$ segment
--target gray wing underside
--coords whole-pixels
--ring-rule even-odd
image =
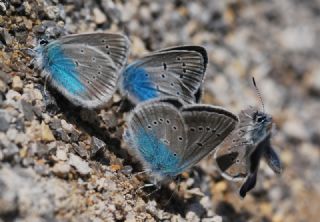
[[[177,50],[173,50],[171,51],[166,51],[160,52],[147,56],[133,64],[135,66],[144,68],[152,82],[156,84],[157,91],[161,93],[161,96],[173,96],[178,97],[185,101],[192,104],[195,100],[195,94],[199,89],[202,83],[204,77],[205,71],[205,62],[203,56],[199,53],[195,51]]]
[[[238,122],[238,118],[233,114],[219,107],[204,105],[192,105],[186,107],[182,109],[182,114],[187,126],[187,130],[188,144],[184,151],[183,160],[184,164],[181,168],[186,168],[195,164],[199,161],[209,153],[213,151],[232,131],[236,126]]]
[[[140,130],[142,129],[146,132],[154,136],[164,143],[171,151],[179,156],[186,144],[185,125],[181,115],[177,109],[173,105],[166,103],[162,103],[157,100],[155,101],[140,103],[137,107],[129,117],[128,120],[129,125],[128,127],[129,139],[128,143],[135,144],[135,136],[139,134]]]
[[[85,90],[81,92],[73,93],[67,90],[59,84],[56,79],[52,78],[49,79],[53,85],[57,88],[68,98],[76,104],[89,108],[94,108],[103,106],[109,101],[116,90],[119,75],[127,60],[128,48],[129,46],[127,38],[119,34],[111,34],[100,33],[96,34],[87,34],[71,35],[63,37],[57,41],[63,51],[64,55],[71,59],[75,65],[77,73],[75,77],[84,86]],[[54,60],[59,67],[59,58]]]
[[[74,45],[63,45],[61,46],[65,55],[72,60],[75,65],[75,68],[77,72],[76,74],[68,73],[63,73],[66,75],[73,75],[79,82],[83,86],[84,90],[80,92],[73,93],[65,89],[65,87],[61,87],[61,85],[55,78],[51,78],[48,80],[52,81],[52,84],[62,91],[66,97],[73,101],[75,104],[79,104],[85,107],[92,108],[98,107],[103,105],[108,102],[116,90],[118,75],[118,71],[110,57],[95,48],[90,46],[78,45],[72,44]],[[56,59],[55,62],[59,64],[59,59]]]
[[[121,34],[113,33],[89,33],[85,34],[78,34],[65,36],[58,40],[63,44],[68,45],[79,44],[93,47],[105,54],[109,56],[118,70],[122,70],[126,64],[129,53],[130,43],[127,37]]]

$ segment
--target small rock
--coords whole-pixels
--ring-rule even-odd
[[[64,149],[57,149],[56,154],[57,159],[62,161],[66,161],[68,159],[66,150]]]
[[[70,132],[73,131],[73,125],[68,123],[63,119],[61,121],[61,125],[63,129]]]
[[[56,6],[49,6],[45,7],[45,13],[49,19],[53,20],[58,19],[58,18],[60,14],[60,7]]]
[[[91,145],[90,156],[91,158],[95,156],[100,150],[106,147],[106,144],[101,140],[93,136],[92,138]]]
[[[93,14],[95,23],[99,25],[100,24],[104,24],[107,20],[107,19],[104,13],[98,8],[94,8],[93,10]]]
[[[7,84],[3,81],[0,79],[0,91],[1,93],[5,93],[7,89]]]
[[[53,134],[48,125],[46,125],[43,121],[41,124],[41,138],[43,141],[50,142],[55,140],[55,136],[54,138]]]
[[[9,160],[13,158],[14,156],[15,155],[19,153],[19,149],[14,143],[11,143],[7,144],[5,148],[2,151],[3,155],[3,159],[5,160]]]
[[[32,121],[34,117],[33,106],[29,103],[22,99],[21,102],[21,107],[22,111],[24,114],[24,116],[25,120],[30,121]]]
[[[91,167],[90,169],[89,164],[78,156],[74,154],[70,153],[69,164],[75,168],[80,175],[85,176],[90,174],[91,172]]]
[[[304,124],[300,120],[296,119],[298,120],[293,120],[285,122],[284,127],[283,125],[283,130],[289,137],[301,140],[301,141],[305,141],[309,139],[309,136],[308,131]]]
[[[16,101],[21,98],[21,94],[15,91],[10,89],[7,93],[6,95],[6,99],[9,101]]]
[[[6,44],[6,45],[10,45],[12,42],[13,38],[6,29],[0,28],[0,40]]]
[[[72,144],[73,148],[73,149],[79,156],[83,158],[87,158],[88,156],[87,149],[86,151],[85,144],[81,142],[80,142],[78,146],[76,143],[74,143]]]
[[[14,76],[12,80],[12,88],[16,91],[21,92],[23,88],[23,82],[19,76]]]
[[[64,162],[58,162],[60,163],[56,163],[52,169],[52,172],[56,175],[60,177],[63,177],[67,176],[71,169],[70,165]]]
[[[5,112],[1,110],[0,111],[0,130],[1,132],[5,132],[9,129],[10,125],[10,118],[9,118],[10,116]]]

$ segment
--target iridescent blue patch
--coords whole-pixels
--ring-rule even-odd
[[[84,85],[81,82],[78,77],[78,72],[77,72],[75,63],[68,57],[63,53],[63,51],[59,45],[55,43],[51,43],[53,44],[48,45],[46,52],[44,56],[44,67],[51,75],[54,80],[69,92],[73,94],[78,94],[84,91],[85,89]]]
[[[152,171],[159,173],[166,176],[175,176],[181,172],[177,172],[179,166],[180,158],[176,154],[172,153],[168,147],[161,141],[155,136],[150,133],[148,133],[143,129],[141,129],[136,137],[138,138],[137,145],[142,157],[150,166]]]
[[[124,78],[123,81],[123,86],[126,90],[130,92],[133,97],[140,101],[145,101],[153,98],[157,98],[158,94],[154,84],[151,81],[149,77],[147,72],[143,68],[137,67],[133,64],[128,67],[123,74]]]

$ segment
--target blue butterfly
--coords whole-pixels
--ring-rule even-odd
[[[227,179],[237,181],[245,180],[240,189],[240,196],[245,197],[247,192],[254,188],[257,180],[257,175],[260,161],[263,157],[269,166],[275,173],[280,174],[282,170],[282,165],[280,159],[271,144],[271,133],[273,124],[272,117],[268,114],[259,110],[255,107],[250,107],[242,111],[239,114],[240,123],[236,130],[231,133],[217,150],[214,155],[216,163],[222,175]],[[256,85],[253,78],[253,81],[256,88]],[[259,90],[258,95],[260,96]]]
[[[166,49],[153,53],[136,61],[128,66],[121,75],[119,86],[121,94],[129,99],[134,104],[154,98],[168,96],[173,97],[177,97],[188,103],[198,102],[200,100],[202,84],[208,61],[207,52],[203,47],[197,46],[181,46]]]
[[[181,101],[173,98],[166,98],[164,99],[155,99],[141,103],[134,109],[128,118],[127,123],[127,128],[124,134],[124,139],[141,161],[147,172],[150,172],[157,185],[157,182],[172,178],[176,176],[197,163],[208,154],[213,151],[236,126],[238,122],[238,117],[226,110],[220,107],[207,105],[191,105],[183,106]]]
[[[89,108],[95,108],[105,105],[110,99],[116,90],[119,76],[123,69],[126,63],[129,51],[129,40],[124,35],[107,33],[90,33],[86,34],[68,35],[56,40],[49,42],[45,40],[41,40],[38,46],[33,49],[34,53],[36,66],[42,71],[41,73],[49,82],[55,88],[74,104]]]

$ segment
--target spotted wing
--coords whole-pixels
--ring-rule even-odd
[[[186,142],[185,125],[182,117],[178,109],[171,104],[156,99],[139,104],[132,112],[127,121],[128,127],[125,133],[124,137],[126,141],[135,151],[138,157],[143,163],[147,169],[149,169],[153,172],[160,173],[161,175],[174,176],[180,173],[177,167],[181,157],[183,148],[186,146]]]
[[[109,101],[116,89],[118,78],[123,67],[126,62],[129,48],[128,40],[125,36],[116,34],[106,34],[101,33],[97,34],[92,34],[74,35],[68,36],[50,43],[45,49],[45,71],[48,76],[51,83],[56,88],[70,100],[75,104],[90,108],[100,107]]]
[[[197,46],[185,46],[183,47],[177,47],[163,50],[147,56],[133,63],[126,68],[121,77],[120,84],[120,90],[123,95],[128,97],[133,103],[136,103],[157,97],[170,96],[178,97],[188,103],[192,103],[196,101],[199,92],[205,73],[207,62],[207,55],[204,48]]]
[[[220,107],[208,105],[190,105],[182,108],[182,114],[186,123],[187,127],[187,131],[188,143],[184,151],[182,168],[187,168],[195,164],[199,161],[209,153],[213,151],[235,128],[238,122],[238,117],[232,113]]]

